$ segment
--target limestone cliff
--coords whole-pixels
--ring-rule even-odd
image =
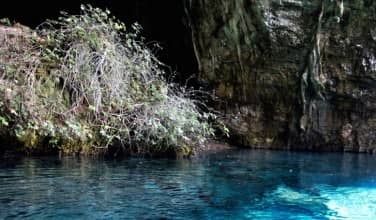
[[[199,65],[200,77],[214,87],[218,96],[224,101],[218,106],[228,117],[228,124],[232,129],[235,143],[253,147],[263,148],[332,151],[376,152],[376,1],[370,0],[233,0],[184,0],[196,55]]]

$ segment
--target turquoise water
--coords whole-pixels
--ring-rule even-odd
[[[364,219],[376,219],[376,156],[356,154],[328,154],[246,150],[239,150],[208,155],[199,159],[177,161],[171,160],[137,159],[111,160],[95,160],[83,158],[26,158],[12,162],[6,161],[0,162],[0,219],[154,219]]]

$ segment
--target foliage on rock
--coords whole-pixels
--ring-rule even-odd
[[[194,93],[167,81],[161,68],[161,64],[145,45],[139,36],[140,28],[136,23],[130,30],[126,30],[124,24],[112,17],[110,12],[88,6],[82,6],[82,15],[64,15],[56,21],[47,21],[35,31],[28,30],[26,34],[11,37],[0,33],[1,43],[0,52],[0,93],[5,94],[0,100],[0,125],[14,131],[14,135],[27,146],[39,146],[45,144],[62,148],[68,151],[75,151],[76,146],[103,148],[115,145],[139,154],[159,152],[172,149],[178,151],[187,146],[192,147],[202,145],[210,136],[214,136],[214,127],[213,122],[216,116],[211,113],[204,113],[197,107],[198,101],[191,99],[187,95]],[[24,30],[13,28],[15,32]]]

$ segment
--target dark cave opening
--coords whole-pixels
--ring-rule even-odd
[[[124,0],[120,1],[110,0],[92,0],[70,1],[48,1],[35,0],[31,1],[9,1],[1,6],[0,11],[0,18],[8,18],[11,20],[33,28],[40,24],[47,19],[53,19],[60,16],[60,11],[64,11],[70,14],[79,14],[81,4],[89,4],[95,7],[99,7],[103,9],[107,8],[119,19],[123,21],[128,26],[137,21],[143,27],[142,36],[145,37],[147,43],[157,42],[163,49],[156,52],[158,59],[169,66],[167,73],[172,73],[177,72],[175,80],[182,83],[192,75],[198,73],[198,67],[194,52],[189,28],[186,24],[183,1],[181,0],[165,0],[161,1],[149,0]]]

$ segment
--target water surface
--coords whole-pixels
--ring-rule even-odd
[[[302,153],[249,150],[237,150],[208,155],[201,158],[190,160],[145,159],[99,160],[87,158],[26,158],[15,161],[0,161],[0,219],[170,219],[376,219],[376,156],[359,154],[325,153]]]

